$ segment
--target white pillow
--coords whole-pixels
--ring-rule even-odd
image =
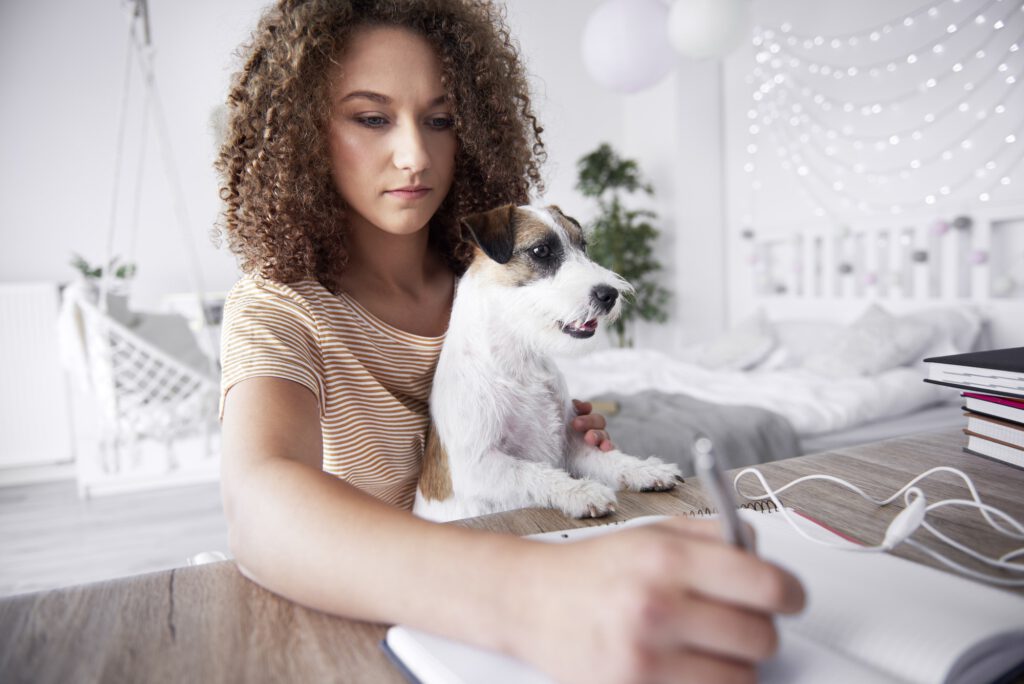
[[[948,353],[962,353],[974,350],[984,322],[980,313],[971,305],[931,308],[907,314],[902,318],[930,326],[933,332],[931,345],[923,352],[924,356],[939,355],[939,350],[948,349],[951,344],[953,351]],[[931,350],[932,346],[937,350],[934,355]]]
[[[824,346],[808,356],[802,365],[807,369],[830,377],[849,377],[873,375],[917,360],[920,353],[930,341],[932,336],[932,326],[906,318],[895,317],[877,304],[872,304],[859,318],[826,342]]]
[[[697,363],[707,368],[718,370],[745,370],[755,365],[763,359],[774,349],[776,342],[774,331],[770,323],[765,317],[763,311],[760,310],[736,326],[703,346],[696,358]]]
[[[837,334],[844,327],[840,324],[832,321],[795,319],[793,320],[777,321],[771,326],[775,333],[776,347],[757,366],[758,371],[772,371],[798,367],[803,363],[806,358],[821,346],[821,341],[829,339]]]

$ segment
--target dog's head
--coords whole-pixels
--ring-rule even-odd
[[[507,205],[490,211],[469,216],[462,220],[463,238],[479,247],[469,269],[475,279],[486,284],[487,290],[497,295],[490,305],[503,308],[493,317],[500,321],[508,333],[523,342],[552,353],[563,353],[580,349],[580,342],[593,338],[601,321],[612,322],[621,312],[622,296],[633,294],[633,288],[623,278],[593,262],[587,255],[585,235],[579,223],[564,214],[557,206],[540,207]]]

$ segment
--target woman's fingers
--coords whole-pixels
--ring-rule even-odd
[[[573,427],[580,431],[593,430],[604,430],[606,427],[606,420],[603,415],[599,414],[589,413],[590,414],[578,415],[573,420]]]
[[[657,648],[670,649],[686,648],[702,652],[708,655],[749,663],[757,662],[773,656],[778,647],[778,634],[769,614],[757,612],[710,600],[700,596],[681,592],[668,599],[674,605],[666,606],[662,624],[655,626],[653,620],[650,626],[654,629],[648,637]]]
[[[592,403],[572,399],[577,415],[572,421],[573,429],[583,433],[585,442],[603,451],[610,451],[616,448],[605,429],[607,424],[605,417],[600,414],[592,413]]]
[[[695,651],[675,650],[662,654],[653,660],[651,681],[658,682],[688,684],[702,684],[712,682],[716,684],[754,684],[757,680],[757,671],[755,666],[749,663],[743,663],[715,657]]]
[[[661,544],[646,546],[647,566],[652,578],[673,578],[679,590],[692,593],[754,611],[789,614],[802,610],[805,598],[802,586],[796,577],[779,567],[765,561],[754,554],[722,543],[717,521],[706,521],[676,518],[651,526],[650,532],[661,534]]]

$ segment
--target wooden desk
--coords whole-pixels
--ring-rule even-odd
[[[404,681],[378,648],[386,626],[340,619],[294,605],[266,591],[241,576],[231,562],[224,562],[9,598],[0,601],[0,679],[6,682],[204,682],[213,681],[276,682],[366,682],[399,684]],[[767,464],[760,468],[774,487],[808,473],[828,472],[852,481],[877,497],[887,496],[897,486],[934,465],[952,465],[970,474],[986,501],[1024,519],[1024,471],[961,452],[964,435],[952,430]],[[897,507],[880,510],[839,488],[815,481],[783,496],[783,501],[831,525],[876,544]],[[683,514],[707,505],[697,482],[691,479],[669,494],[621,494],[618,519],[647,514]],[[532,509],[482,517],[460,523],[518,535],[610,521],[582,522],[569,520],[554,511]],[[1003,553],[1011,546],[993,537],[975,512],[948,507],[934,514],[957,538],[970,538],[988,554]],[[967,496],[953,476],[943,474],[922,486],[929,499]],[[931,559],[911,549],[899,549],[896,554],[929,564]]]

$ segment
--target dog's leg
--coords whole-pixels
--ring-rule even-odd
[[[585,443],[580,435],[571,435],[569,442],[569,468],[574,476],[596,480],[616,489],[625,489],[633,491],[666,491],[674,488],[677,478],[681,478],[681,472],[677,465],[665,462],[654,456],[642,459],[624,453],[616,449],[606,452]]]
[[[509,455],[498,449],[493,449],[477,461],[478,465],[466,479],[460,496],[483,503],[487,512],[535,506],[557,508],[567,515],[575,518],[602,517],[615,511],[616,497],[613,489],[599,481],[573,478],[565,471],[547,464],[526,460]],[[461,483],[457,480],[455,489],[459,492]]]

